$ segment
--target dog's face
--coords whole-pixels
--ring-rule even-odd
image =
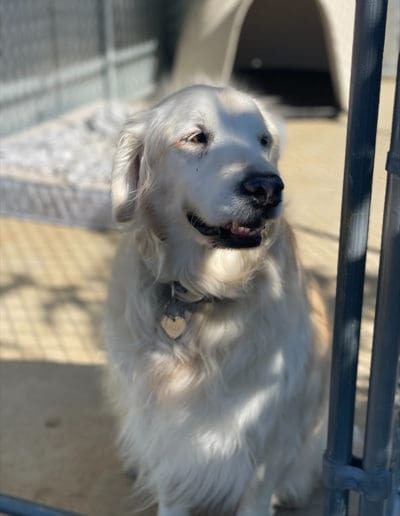
[[[186,235],[193,239],[216,247],[233,248],[249,248],[258,246],[262,240],[264,226],[280,215],[283,183],[277,170],[278,148],[276,128],[266,121],[254,101],[249,97],[230,88],[224,89],[205,86],[195,86],[176,93],[151,110],[140,115],[129,124],[121,138],[114,167],[113,190],[117,219],[122,221],[134,218],[137,211],[145,212],[148,223],[161,238],[174,240],[177,234]]]

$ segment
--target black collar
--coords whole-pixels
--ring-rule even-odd
[[[167,285],[170,291],[169,299],[166,304],[163,312],[167,317],[174,318],[178,316],[182,317],[185,312],[188,311],[192,313],[198,310],[201,305],[205,303],[210,303],[215,302],[216,298],[209,296],[198,297],[189,292],[179,281],[173,281]]]

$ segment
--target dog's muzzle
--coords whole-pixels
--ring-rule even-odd
[[[210,226],[196,214],[192,212],[187,212],[187,218],[192,227],[202,234],[210,239],[215,247],[230,248],[248,248],[257,247],[262,242],[262,235],[266,222],[275,219],[279,213],[278,206],[282,200],[283,181],[277,174],[269,173],[254,173],[248,175],[237,187],[236,195],[242,200],[246,200],[245,214],[240,215],[222,226]]]

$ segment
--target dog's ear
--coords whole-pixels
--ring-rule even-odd
[[[112,186],[111,190],[115,217],[118,222],[124,222],[129,221],[133,217],[135,206],[135,202],[144,147],[145,130],[147,123],[147,118],[146,113],[139,113],[130,119],[122,130],[118,144],[113,166],[112,177]]]

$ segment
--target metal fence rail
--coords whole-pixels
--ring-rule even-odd
[[[0,495],[0,514],[5,514],[9,516],[80,516],[79,514],[65,511],[29,501],[9,496]]]
[[[390,481],[389,465],[391,458],[391,439],[394,402],[400,346],[400,237],[400,57],[399,55],[391,144],[386,167],[388,173],[386,190],[381,252],[372,360],[363,465],[364,471],[370,475],[388,476]],[[373,500],[366,493],[361,496],[359,516],[375,516],[390,513],[391,500]],[[399,486],[393,485],[394,490]]]
[[[364,455],[362,461],[352,456],[352,445],[358,354],[370,204],[385,27],[388,0],[358,0],[356,6],[350,101],[342,207],[331,383],[330,411],[327,450],[324,459],[324,475],[328,489],[325,508],[325,516],[346,516],[348,512],[349,491],[354,490],[360,494],[359,516],[398,516],[397,477],[390,469],[394,401],[400,348],[400,211],[400,133],[399,68],[397,74],[397,83],[393,122],[392,141],[387,163],[388,176],[375,325]]]

